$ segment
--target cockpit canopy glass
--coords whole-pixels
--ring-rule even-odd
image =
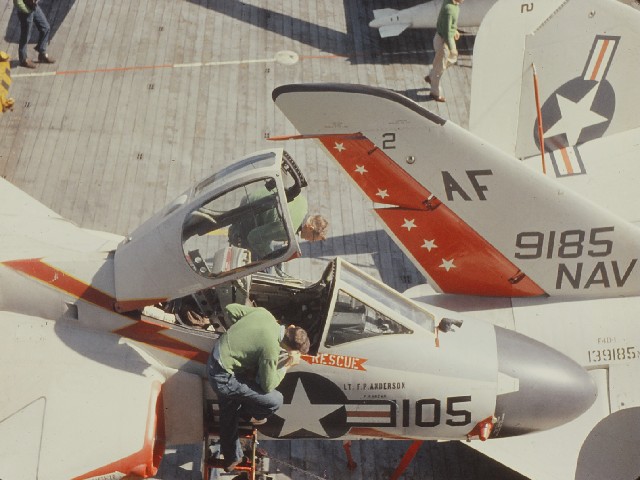
[[[184,254],[191,267],[200,274],[206,277],[218,277],[236,272],[247,265],[276,257],[286,251],[291,241],[288,235],[275,179],[271,178],[264,178],[237,187],[216,197],[192,211],[186,218],[183,228],[182,238]]]
[[[361,339],[380,335],[399,334],[411,334],[411,330],[345,292],[339,291],[324,346],[330,347]]]
[[[435,329],[435,317],[431,314],[394,290],[366,276],[346,263],[342,263],[340,271],[340,281],[348,286],[349,293],[341,289],[338,293],[325,344],[328,347],[377,335],[402,334],[412,333],[412,329],[407,320],[433,333]],[[361,299],[367,298],[375,299],[375,303],[379,304],[381,308],[376,308]],[[393,315],[403,320],[398,321],[389,317]],[[385,315],[381,310],[392,313]]]
[[[199,183],[194,190],[194,195],[197,195],[206,190],[212,189],[223,183],[229,178],[241,171],[249,169],[258,169],[268,167],[274,164],[275,160],[275,154],[272,152],[268,152],[260,155],[255,155],[235,163],[212,175]]]

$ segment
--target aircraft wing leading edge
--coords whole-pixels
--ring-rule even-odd
[[[416,264],[442,292],[518,296],[542,295],[582,298],[634,295],[640,290],[637,253],[640,242],[640,229],[560,184],[527,168],[507,154],[461,128],[440,118],[400,95],[386,90],[363,86],[314,84],[310,85],[284,85],[273,91],[274,101],[303,136],[316,137],[371,199],[387,206],[376,210],[386,227]],[[491,287],[482,288],[486,277]]]
[[[0,252],[0,260],[18,258],[29,258],[37,252],[41,254],[41,246],[45,244],[66,250],[89,252],[98,251],[108,251],[114,249],[123,238],[111,233],[87,230],[62,217],[6,180],[0,177],[0,244],[3,248]]]

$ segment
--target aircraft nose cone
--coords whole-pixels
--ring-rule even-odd
[[[508,386],[503,393],[497,395],[495,416],[497,420],[492,436],[497,437],[511,436],[549,429],[566,423],[581,415],[593,404],[597,395],[597,387],[585,369],[568,357],[544,344],[518,333],[495,326],[498,356],[499,385]]]

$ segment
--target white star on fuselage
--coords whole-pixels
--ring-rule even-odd
[[[359,172],[362,176],[362,174],[367,173],[367,172],[366,168],[362,165],[357,165],[355,170],[358,174]]]
[[[594,99],[598,89],[596,84],[589,92],[577,102],[575,102],[557,94],[556,96],[561,115],[560,119],[550,128],[543,135],[548,138],[561,134],[566,134],[569,146],[576,145],[581,133],[584,128],[604,122],[609,119],[591,110]]]
[[[378,191],[376,194],[376,196],[378,196],[382,198],[383,199],[389,196],[386,189],[382,190],[383,189],[378,189]]]
[[[423,239],[424,243],[421,247],[422,248],[426,248],[429,252],[434,248],[438,248],[438,247],[435,243],[435,239],[431,240],[429,240]]]
[[[279,435],[281,437],[291,434],[303,429],[321,436],[328,437],[328,434],[320,422],[320,420],[340,408],[345,406],[342,404],[312,404],[309,399],[306,391],[299,377],[298,378],[291,403],[285,404],[277,411],[276,415],[285,421]]]
[[[340,143],[336,142],[334,148],[339,151],[337,152],[341,152],[345,150],[347,149],[345,148],[343,143]]]
[[[442,264],[438,267],[443,268],[448,272],[451,268],[456,268],[455,264],[454,266],[454,261],[453,257],[451,260],[445,260],[443,257],[442,262]]]

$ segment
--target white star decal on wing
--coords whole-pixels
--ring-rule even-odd
[[[415,219],[410,220],[406,219],[404,219],[404,223],[405,222],[402,226],[402,228],[407,228],[408,232],[409,231],[413,228],[416,228],[415,221]]]
[[[309,399],[306,391],[300,379],[298,378],[291,403],[285,404],[277,411],[276,415],[285,421],[279,435],[281,437],[291,434],[303,429],[321,436],[328,437],[328,434],[320,422],[321,419],[345,405],[341,404],[312,404]]]
[[[355,170],[356,172],[361,174],[361,175],[368,172],[364,166],[362,165],[357,165],[356,169]]]
[[[382,198],[383,199],[389,196],[386,189],[382,190],[383,189],[378,189],[378,191],[376,194],[376,196],[378,196]]]
[[[339,152],[346,150],[346,148],[343,143],[340,143],[336,142],[334,148],[335,149]]]
[[[443,257],[442,262],[442,264],[438,267],[443,268],[448,272],[451,269],[457,267],[454,265],[454,261],[453,257],[451,260],[445,260]]]
[[[568,99],[559,95],[556,95],[559,109],[561,113],[561,117],[549,130],[544,133],[545,137],[549,138],[559,134],[565,133],[570,147],[576,144],[583,129],[584,128],[607,121],[607,118],[591,110],[594,99],[598,89],[595,84],[591,91],[587,93],[584,97],[577,102]]]
[[[438,247],[435,243],[435,239],[431,240],[428,240],[424,239],[424,244],[420,247],[422,248],[426,248],[429,252],[434,248],[438,248]]]

